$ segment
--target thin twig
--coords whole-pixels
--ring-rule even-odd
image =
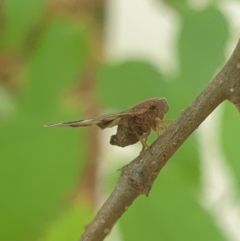
[[[154,181],[162,168],[193,131],[197,129],[200,124],[206,119],[217,106],[225,100],[228,100],[236,105],[239,110],[240,103],[240,41],[239,41],[232,55],[226,64],[216,76],[186,109],[182,112],[178,118],[151,146],[151,152],[147,150],[137,157],[127,165],[121,168],[121,174],[114,190],[101,208],[92,222],[87,227],[80,241],[102,241],[110,231],[116,222],[132,203],[140,194],[148,195]]]

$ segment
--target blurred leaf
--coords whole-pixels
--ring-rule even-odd
[[[193,11],[183,16],[183,22],[182,31],[180,32],[179,43],[180,71],[180,80],[178,84],[180,91],[184,92],[186,101],[182,102],[185,105],[196,96],[211,79],[219,67],[223,63],[226,44],[229,35],[228,32],[228,25],[226,19],[220,11],[213,7],[208,7],[207,9],[200,11]]]
[[[195,132],[193,135],[188,138],[178,150],[171,158],[170,162],[167,164],[173,165],[174,167],[184,178],[189,187],[196,188],[194,189],[199,190],[200,186],[200,174],[199,165],[200,161],[199,150],[198,142],[196,141],[196,137]]]
[[[25,91],[27,92],[24,96],[24,102],[22,107],[32,112],[39,111],[44,111],[44,112],[52,110],[59,102],[59,100],[52,101],[54,94],[54,98],[58,98],[57,94],[71,84],[80,72],[86,58],[87,50],[87,40],[85,31],[82,29],[70,23],[60,20],[52,23],[49,27],[44,37],[40,43],[35,55],[33,58],[29,68],[30,79],[35,81],[30,81]],[[44,91],[33,91],[33,89],[41,89]]]
[[[189,105],[200,92],[206,84],[210,81],[214,74],[222,63],[228,34],[228,28],[226,20],[219,11],[212,7],[210,7],[202,11],[187,11],[182,15],[183,21],[182,29],[180,33],[178,46],[180,65],[180,74],[176,79],[171,81],[164,89],[164,94],[167,98],[170,108],[168,116],[171,118],[176,118],[176,113],[180,113],[182,109]]]
[[[91,210],[87,207],[82,205],[74,205],[57,220],[49,231],[46,238],[43,238],[42,241],[74,241],[78,240],[80,236],[84,231],[86,226],[90,219],[90,216],[92,216]]]
[[[64,204],[66,205],[68,201],[66,196],[77,182],[81,173],[85,159],[85,130],[59,129],[45,129],[42,124],[52,120],[63,120],[68,118],[75,113],[64,113],[59,109],[60,94],[71,82],[74,77],[78,74],[83,64],[83,60],[86,55],[85,47],[84,35],[82,31],[74,27],[69,23],[58,21],[52,24],[41,43],[40,49],[36,52],[32,62],[28,67],[29,77],[24,89],[22,96],[22,100],[19,105],[17,117],[10,122],[0,127],[1,134],[0,137],[1,148],[0,159],[0,188],[1,192],[0,209],[0,223],[1,229],[0,236],[0,240],[7,240],[30,241],[37,240],[45,228],[46,224],[56,216]]]
[[[219,229],[214,226],[211,217],[200,205],[197,200],[198,195],[194,189],[186,182],[186,179],[182,172],[177,169],[175,169],[173,165],[167,165],[162,171],[155,183],[148,199],[143,196],[137,199],[122,218],[120,222],[122,229],[123,236],[125,241],[136,240],[149,240],[153,241],[157,240],[180,241],[188,241],[193,240],[200,241],[204,240],[221,241],[225,240],[222,235]]]
[[[240,151],[239,153],[240,133],[240,120],[239,113],[237,109],[234,105],[229,103],[225,103],[224,108],[223,116],[222,131],[221,135],[222,139],[221,141],[222,143],[222,147],[229,163],[231,166],[231,170],[234,174],[235,172],[234,178],[236,179],[239,190],[240,190],[240,163],[239,159]]]
[[[103,66],[99,76],[98,86],[100,99],[104,104],[108,108],[123,110],[129,108],[134,105],[146,99],[154,97],[164,97],[164,89],[166,89],[166,83],[163,82],[163,79],[159,71],[152,65],[146,62],[136,61],[126,61],[126,62],[114,64],[110,64]]]
[[[45,6],[47,2],[46,0],[23,0],[19,1],[13,0],[5,0],[4,2],[4,6],[6,21],[6,39],[5,44],[12,47],[17,45],[19,46],[27,35],[27,34],[31,27],[33,27],[36,22],[40,17],[43,12]]]
[[[167,4],[171,6],[171,7],[175,9],[181,13],[186,11],[187,10],[188,10],[189,1],[185,0],[162,0]]]

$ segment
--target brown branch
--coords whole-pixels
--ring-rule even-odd
[[[226,64],[212,81],[180,115],[174,123],[151,145],[151,152],[147,150],[121,169],[121,174],[117,184],[113,192],[101,208],[92,222],[87,227],[80,241],[101,241],[109,233],[116,222],[132,203],[136,199],[138,195],[143,194],[148,195],[154,181],[162,168],[193,131],[197,128],[216,107],[225,100],[228,100],[235,104],[239,110],[240,104],[240,41],[239,41],[232,55]]]

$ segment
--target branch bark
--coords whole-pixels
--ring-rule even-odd
[[[196,98],[180,115],[173,123],[151,146],[151,152],[147,150],[121,169],[121,174],[115,188],[107,200],[98,212],[95,218],[87,227],[84,233],[79,241],[102,241],[110,231],[116,222],[132,203],[140,194],[148,195],[154,181],[163,167],[171,157],[189,136],[211,113],[215,108],[225,100],[232,102],[240,110],[240,39],[232,55],[226,64],[215,77]]]

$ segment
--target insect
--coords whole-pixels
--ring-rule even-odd
[[[105,115],[90,119],[66,122],[51,124],[43,125],[46,127],[63,126],[78,127],[96,125],[100,127],[101,129],[110,128],[114,126],[118,126],[116,134],[111,136],[110,140],[110,144],[118,146],[123,147],[137,143],[139,140],[142,144],[142,152],[149,147],[146,142],[152,128],[156,132],[159,137],[161,130],[168,128],[164,125],[172,122],[170,121],[162,121],[163,117],[167,113],[169,109],[168,104],[165,98],[152,98],[144,101],[136,105],[131,108],[121,112],[113,114]]]

